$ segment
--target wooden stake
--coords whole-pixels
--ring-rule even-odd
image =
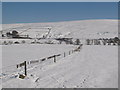
[[[64,53],[64,58],[65,56],[65,51]]]
[[[54,55],[54,61],[56,64],[56,55]]]
[[[27,70],[26,61],[24,62],[25,64],[25,74],[27,77]]]

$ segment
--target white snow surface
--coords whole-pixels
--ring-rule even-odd
[[[32,45],[26,44],[22,44],[24,45],[10,45],[2,46],[2,51],[3,49],[2,54],[2,67],[5,67],[18,64],[24,61],[28,61],[40,59],[47,57],[52,55],[59,54],[66,52],[68,52],[68,51],[73,49],[77,47],[78,46],[68,45],[63,45],[65,44],[61,45],[57,44],[58,45],[54,44],[53,45],[45,44],[30,44]]]
[[[118,86],[118,46],[110,46],[106,45],[106,46],[101,45],[95,46],[97,45],[83,45],[82,50],[81,48],[80,52],[76,52],[64,58],[63,57],[63,56],[58,59],[56,63],[53,62],[53,60],[45,61],[41,63],[37,64],[34,64],[29,67],[27,67],[28,69],[28,74],[26,78],[22,79],[18,78],[19,73],[23,73],[23,72],[16,68],[16,64],[18,64],[24,61],[27,61],[34,60],[42,58],[53,55],[54,54],[60,54],[76,48],[77,47],[73,45],[57,44],[53,44],[49,45],[45,44],[23,44],[18,45],[3,45],[2,48],[2,61],[3,73],[0,74],[0,80],[3,88],[117,88]],[[24,30],[26,29],[24,28],[37,27],[52,27],[52,29],[48,37],[53,38],[66,37],[75,38],[86,39],[91,38],[95,39],[100,38],[113,38],[118,36],[118,21],[116,20],[110,20],[104,19],[106,20],[86,20],[74,21],[60,22],[38,23],[33,23],[11,24],[3,24],[3,31],[6,32],[11,30],[11,28],[20,32]],[[36,34],[41,37],[41,36],[46,34],[47,30],[45,29],[31,29],[21,34],[28,34],[35,39],[36,35]]]
[[[16,78],[14,77],[4,83],[4,78],[2,83],[3,87],[10,88],[14,87],[19,88],[25,88],[23,87],[32,88],[117,88],[118,86],[118,64],[117,66],[118,60],[118,52],[117,54],[118,47],[114,46],[83,46],[80,52],[77,52],[69,56],[59,60],[57,63],[51,63],[46,65],[40,64],[34,66],[29,70],[28,71],[28,76],[24,79]]]

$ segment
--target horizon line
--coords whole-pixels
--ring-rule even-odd
[[[52,23],[57,22],[55,23],[60,22],[64,22],[77,21],[90,20],[120,20],[117,18],[105,18],[107,19],[103,18],[105,19],[85,19],[73,20],[67,20],[55,21],[42,22],[22,22],[10,23],[1,23],[4,24],[21,24],[34,23]]]

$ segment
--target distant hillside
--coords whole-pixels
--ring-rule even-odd
[[[116,20],[110,20],[104,19],[102,20],[87,20],[71,21],[60,22],[38,23],[29,23],[13,24],[4,24],[3,26],[3,30],[7,30],[8,31],[12,29],[10,28],[14,28],[14,30],[18,30],[19,31],[27,29],[25,28],[34,27],[32,28],[39,27],[52,27],[52,29],[48,37],[54,38],[57,37],[66,37],[79,38],[83,39],[88,38],[110,38],[118,36],[118,21]],[[38,33],[40,37],[47,33],[49,31],[46,29],[47,30],[43,29],[31,29],[27,31],[22,34],[27,34],[31,36],[31,37],[35,37]]]

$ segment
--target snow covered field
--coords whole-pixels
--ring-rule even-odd
[[[2,48],[2,61],[3,73],[0,74],[0,80],[3,88],[57,88],[117,88],[118,86],[118,46],[106,45],[85,45],[85,43],[80,51],[81,52],[76,52],[64,58],[63,57],[63,56],[58,59],[56,64],[52,61],[54,60],[44,61],[43,63],[35,64],[30,67],[26,67],[28,68],[27,74],[28,72],[27,78],[26,76],[24,80],[19,78],[20,69],[16,69],[16,64],[23,63],[21,62],[27,61],[34,60],[50,56],[56,54],[60,54],[66,52],[70,53],[69,52],[69,50],[74,50],[77,46],[77,45],[55,44],[21,44],[13,45],[15,44],[11,45],[3,45]],[[105,19],[107,20],[89,20],[73,21],[63,22],[41,23],[37,23],[15,24],[4,24],[3,27],[4,33],[12,29],[10,28],[14,28],[14,30],[18,30],[20,32],[30,27],[52,27],[52,29],[49,35],[48,34],[48,38],[67,38],[67,37],[75,39],[78,38],[81,40],[90,39],[90,38],[94,39],[103,38],[111,38],[118,37],[118,21],[116,20],[109,20]],[[36,31],[39,38],[40,37],[45,34],[46,34],[46,30],[40,29],[31,29],[21,34],[28,34],[33,38],[37,37],[36,36]],[[8,40],[12,40],[13,39],[6,39]]]
[[[2,51],[3,49],[2,56],[2,62],[3,60],[2,64],[4,68],[5,67],[12,65],[15,65],[20,63],[24,61],[27,61],[34,60],[50,56],[56,54],[60,54],[66,52],[75,48],[76,47],[78,46],[68,45],[63,45],[65,44],[61,45],[57,44],[58,45],[54,44],[53,45],[45,44],[30,44],[32,45],[26,44],[22,44],[24,45],[12,45],[2,46]]]
[[[7,88],[8,87],[14,87],[19,88],[26,87],[31,88],[29,87],[38,88],[79,88],[117,88],[118,86],[118,63],[118,52],[117,54],[118,47],[116,46],[83,46],[81,51],[79,52],[77,52],[67,57],[60,60],[56,63],[52,63],[48,65],[46,65],[41,68],[41,66],[39,65],[37,65],[28,72],[28,76],[23,80],[17,77],[12,78],[4,83],[3,82],[3,87]]]

